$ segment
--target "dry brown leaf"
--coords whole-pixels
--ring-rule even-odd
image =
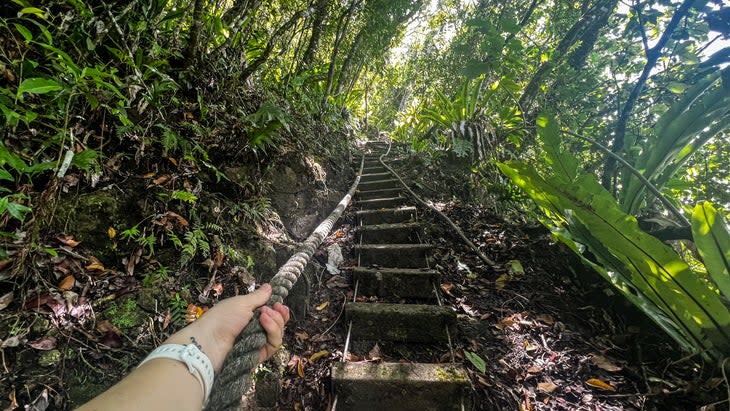
[[[59,282],[58,287],[61,291],[66,291],[70,290],[74,287],[76,280],[74,276],[72,275],[68,275],[65,277]]]
[[[617,372],[622,370],[622,367],[616,365],[611,362],[606,358],[600,355],[594,355],[590,358],[594,364],[600,368],[609,372]]]
[[[314,363],[321,358],[329,355],[331,353],[330,352],[326,350],[322,350],[316,353],[315,353],[311,356],[310,357],[308,361],[310,363]]]
[[[105,267],[100,263],[93,263],[88,265],[84,268],[88,271],[104,271],[105,269]]]
[[[302,332],[295,332],[295,337],[301,341],[305,341],[309,339],[309,335],[305,332],[304,331]]]
[[[540,314],[535,317],[535,319],[540,321],[548,325],[553,325],[555,322],[554,318],[551,315],[547,314]]]
[[[368,359],[376,361],[382,359],[382,355],[381,350],[378,344],[376,343],[374,347],[372,348],[368,354]]]
[[[72,248],[77,246],[80,242],[75,240],[74,240],[73,236],[68,235],[60,235],[55,238],[57,238],[59,242]]]
[[[454,288],[454,284],[450,283],[444,283],[446,284],[441,284],[440,288],[444,291],[443,292],[449,295],[452,295],[451,292]]]
[[[4,309],[12,303],[14,296],[13,298],[13,293],[12,291],[7,293],[0,297],[0,310]]]
[[[297,373],[301,378],[305,378],[304,365],[304,363],[300,358],[297,363]]]
[[[538,384],[538,390],[549,394],[556,390],[558,387],[557,385],[550,381],[539,383]]]
[[[163,175],[153,180],[152,183],[159,186],[165,183],[171,179],[172,178],[168,175]]]
[[[325,301],[325,302],[317,306],[316,309],[317,311],[321,311],[328,307],[329,303],[329,301]]]
[[[528,374],[529,373],[533,373],[534,374],[542,372],[542,367],[536,366],[532,366],[527,369]]]
[[[616,388],[609,384],[597,378],[591,378],[586,381],[586,384],[592,387],[607,391],[616,392]]]
[[[52,336],[45,336],[40,339],[30,343],[28,345],[38,350],[47,351],[51,350],[56,348],[57,344],[57,339]]]
[[[154,172],[150,172],[143,175],[142,178],[147,179],[154,177],[157,174]]]
[[[10,403],[8,406],[5,410],[6,411],[10,411],[14,410],[19,407],[19,405],[16,398],[16,395],[14,387],[12,387],[8,396],[9,401],[10,399]]]

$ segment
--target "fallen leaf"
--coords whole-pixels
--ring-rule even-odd
[[[28,343],[29,346],[38,350],[47,351],[51,350],[56,348],[57,344],[57,339],[52,336],[45,336],[40,339],[33,342]]]
[[[301,341],[306,341],[308,338],[309,340],[309,335],[305,332],[295,332],[295,337]]]
[[[323,357],[327,356],[331,353],[330,352],[326,350],[322,350],[318,352],[313,354],[309,359],[309,363],[314,363],[319,359]]]
[[[123,342],[121,336],[117,333],[111,330],[105,332],[102,336],[99,341],[102,344],[107,346],[111,348],[120,348],[123,346]]]
[[[528,374],[529,373],[533,373],[534,374],[539,373],[543,370],[542,367],[536,366],[532,366],[527,369]]]
[[[609,384],[597,378],[591,378],[586,381],[586,384],[592,387],[597,388],[602,390],[616,392],[616,388]]]
[[[165,315],[164,319],[163,320],[162,329],[165,330],[169,325],[172,319],[172,316],[169,310],[168,310]]]
[[[495,324],[495,327],[501,330],[503,330],[513,325],[518,323],[518,321],[514,319],[512,315],[501,320],[499,323]]]
[[[518,260],[511,260],[508,262],[509,266],[509,270],[511,274],[517,275],[521,275],[525,273],[522,265],[520,261]]]
[[[0,260],[0,270],[4,270],[6,268],[12,263],[12,260],[10,259],[4,259]]]
[[[621,367],[614,364],[604,357],[599,355],[592,355],[591,360],[594,364],[600,368],[609,372],[617,372],[622,370]]]
[[[68,275],[62,279],[58,285],[58,287],[61,291],[65,291],[70,290],[74,287],[76,280],[74,276],[72,275]]]
[[[189,304],[186,310],[186,323],[190,323],[193,322],[199,318],[204,312],[204,310],[200,307],[194,304]]]
[[[21,342],[22,335],[18,335],[7,338],[0,343],[0,348],[10,348],[19,346]]]
[[[301,378],[305,378],[304,365],[303,361],[300,358],[299,361],[297,363],[297,373]]]
[[[329,301],[325,301],[325,302],[317,306],[316,309],[317,311],[321,311],[328,307],[329,303]]]
[[[548,382],[542,382],[537,384],[539,390],[549,394],[556,390],[558,387],[557,385],[550,381],[546,381]]]
[[[214,293],[215,297],[220,297],[224,291],[222,283],[217,283],[213,286],[212,290]]]
[[[445,283],[440,286],[444,293],[445,293],[448,295],[453,296],[451,292],[454,288],[454,284],[450,283]]]
[[[381,350],[378,344],[376,343],[374,347],[372,348],[368,354],[368,359],[376,361],[382,359],[382,355]]]
[[[172,178],[168,175],[163,175],[153,180],[152,183],[159,186],[165,183],[171,179]]]
[[[68,246],[72,248],[77,246],[80,242],[75,240],[74,240],[73,236],[70,236],[60,235],[56,237],[61,243]]]
[[[1,297],[0,298],[0,310],[4,309],[12,303],[14,296],[13,298],[13,293],[12,291],[5,294]]]
[[[88,271],[105,271],[105,267],[104,266],[101,262],[100,260],[93,256],[89,257],[90,264],[84,268]]]
[[[127,262],[126,268],[128,277],[134,275],[135,268],[141,257],[143,251],[143,247],[139,247],[134,251],[133,251],[129,258]]]
[[[553,325],[555,322],[554,318],[551,315],[547,314],[540,314],[535,317],[537,321],[538,320],[548,325]]]
[[[482,373],[485,373],[486,369],[486,363],[484,359],[477,354],[465,350],[464,355],[469,362],[478,370]]]
[[[143,175],[142,178],[147,179],[154,177],[156,173],[154,172],[150,172]]]
[[[503,289],[509,281],[511,277],[507,274],[501,274],[495,281],[495,288],[499,290]]]
[[[107,231],[108,237],[111,239],[115,238],[117,233],[116,229],[112,227],[109,227]]]
[[[19,407],[19,405],[16,398],[16,395],[14,387],[12,387],[10,392],[8,396],[9,401],[10,399],[10,403],[8,406],[5,410],[6,411],[11,411]]]

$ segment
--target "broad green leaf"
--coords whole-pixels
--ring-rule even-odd
[[[20,24],[14,22],[14,26],[19,33],[24,37],[26,43],[30,42],[33,38],[31,31],[24,26]]]
[[[61,90],[62,86],[57,82],[55,80],[42,78],[30,78],[24,80],[19,86],[17,92],[17,97],[22,97],[25,93],[36,94],[43,94],[55,91]]]
[[[474,367],[482,373],[485,373],[486,369],[486,364],[485,360],[475,353],[465,350],[464,353],[465,356],[470,362]]]
[[[11,174],[6,170],[2,168],[0,168],[0,180],[15,181],[15,180]]]
[[[536,121],[539,138],[542,142],[550,164],[552,165],[557,177],[567,181],[571,181],[575,179],[577,174],[578,162],[576,158],[571,154],[561,149],[561,136],[559,126],[557,121],[553,116],[543,113],[538,116]]]
[[[688,85],[682,83],[676,82],[670,82],[667,87],[672,93],[679,94],[683,93],[686,89],[687,89]]]
[[[34,7],[24,7],[18,14],[18,16],[21,16],[25,14],[31,14],[36,16],[44,20],[45,20],[45,15],[44,11],[38,8]]]
[[[17,203],[8,201],[6,206],[6,210],[10,215],[18,220],[23,221],[24,219],[24,215],[32,210],[28,207],[24,205]]]
[[[695,207],[692,216],[692,230],[694,241],[703,260],[710,276],[720,291],[726,298],[730,299],[730,235],[727,224],[720,213],[708,202],[702,202]]]
[[[691,271],[687,265],[670,247],[639,229],[636,219],[620,210],[612,196],[601,186],[593,175],[581,175],[573,182],[567,182],[552,175],[542,179],[533,168],[524,163],[512,161],[507,163],[499,164],[499,168],[516,184],[528,193],[558,226],[566,226],[571,232],[576,229],[576,222],[589,229],[588,237],[582,241],[595,252],[604,254],[603,261],[608,271],[623,272],[630,284],[641,291],[643,295],[667,317],[684,336],[684,340],[694,341],[698,350],[705,348],[716,357],[730,350],[730,313],[717,294],[698,274]],[[595,244],[600,244],[605,250],[596,250]]]

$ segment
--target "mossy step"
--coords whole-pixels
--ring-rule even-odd
[[[406,199],[405,197],[397,196],[396,197],[376,198],[368,200],[358,200],[356,204],[359,207],[363,209],[375,209],[392,208],[400,206],[405,203]]]
[[[362,362],[352,363],[334,363],[332,370],[332,388],[338,398],[337,411],[368,411],[377,410],[400,411],[457,411],[470,408],[461,406],[470,403],[470,384],[467,372],[463,367],[447,364],[405,363],[380,363]]]
[[[363,174],[384,173],[389,172],[386,168],[381,165],[371,166],[365,166],[364,164],[363,169]],[[359,163],[357,165],[359,168]]]
[[[427,269],[381,268],[354,267],[353,272],[353,281],[359,282],[358,287],[359,293],[366,295],[374,295],[384,297],[407,298],[419,298],[424,299],[435,298],[433,284],[438,282],[440,276],[438,271]]]
[[[419,228],[421,227],[420,223],[412,222],[406,223],[379,224],[373,225],[363,225],[358,227],[360,238],[362,243],[370,244],[393,243],[415,243],[420,242],[417,233]]]
[[[393,197],[398,196],[401,192],[401,188],[390,188],[392,189],[372,190],[362,191],[358,190],[356,194],[358,199],[365,199],[363,200],[371,199],[389,197]]]
[[[428,265],[427,254],[432,247],[430,244],[363,244],[359,245],[355,245],[354,249],[359,253],[359,266],[374,266],[396,268],[421,268]]]
[[[392,179],[385,179],[370,181],[360,181],[358,188],[363,191],[368,191],[373,190],[393,188],[399,188],[400,186],[398,180],[390,178]]]
[[[360,303],[347,303],[345,310],[347,321],[352,321],[351,337],[357,340],[369,340],[392,341],[406,343],[448,343],[447,327],[453,336],[456,319],[456,313],[449,307],[421,304]]]
[[[375,173],[363,174],[362,173],[360,182],[362,183],[370,181],[374,181],[386,179],[392,175],[388,172],[382,172],[380,173]]]
[[[361,210],[356,212],[356,216],[362,225],[367,225],[401,223],[412,221],[416,218],[416,208],[411,206],[392,208],[372,210]]]

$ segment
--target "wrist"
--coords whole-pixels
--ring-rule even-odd
[[[194,338],[195,343],[198,347],[210,360],[216,373],[221,369],[224,359],[231,347],[225,347],[228,345],[214,338],[214,335],[201,329],[194,323],[177,332],[164,341],[163,344],[179,344],[183,345],[192,343]]]

